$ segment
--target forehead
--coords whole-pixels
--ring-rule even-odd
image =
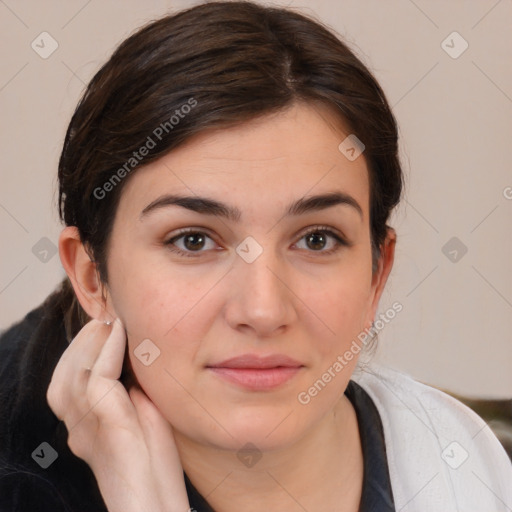
[[[356,198],[366,217],[368,208],[369,192],[368,172],[364,155],[351,161],[339,149],[340,144],[351,132],[332,111],[321,105],[297,104],[288,110],[256,119],[235,127],[208,130],[193,137],[184,144],[151,164],[138,168],[125,185],[118,208],[126,212],[137,210],[137,214],[160,194],[167,193],[176,193],[214,197],[230,204],[236,205],[239,210],[262,214],[262,208],[268,208],[270,204],[288,204],[293,200],[301,197],[329,192],[334,190],[345,192]]]

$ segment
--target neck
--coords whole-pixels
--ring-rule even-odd
[[[297,441],[286,448],[263,452],[261,458],[251,467],[245,468],[237,458],[237,453],[197,443],[175,430],[175,437],[183,467],[192,484],[217,512],[276,510],[280,509],[292,512],[308,510],[333,510],[351,512],[357,511],[361,496],[363,476],[363,460],[356,414],[349,400],[343,395],[335,407]]]

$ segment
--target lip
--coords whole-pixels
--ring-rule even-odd
[[[300,371],[304,366],[299,362],[287,356],[280,354],[275,354],[264,357],[252,354],[245,354],[212,365],[208,365],[207,368],[223,379],[247,389],[257,391],[262,391],[276,388],[288,381]]]
[[[282,367],[299,367],[303,366],[301,363],[283,354],[273,354],[266,356],[261,356],[254,354],[244,354],[223,361],[215,364],[207,365],[207,367],[216,368],[226,368],[249,369],[264,369]]]

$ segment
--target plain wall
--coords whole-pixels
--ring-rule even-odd
[[[382,313],[398,300],[404,308],[379,334],[379,347],[375,357],[425,382],[473,397],[512,397],[512,225],[512,58],[512,1],[331,0],[273,2],[294,7],[327,23],[343,37],[375,74],[384,89],[400,125],[402,161],[407,178],[403,202],[390,221],[399,235],[395,265],[379,309]],[[65,275],[56,248],[61,228],[56,208],[57,164],[66,127],[86,83],[121,41],[142,24],[161,15],[198,3],[182,1],[35,1],[0,2],[0,20],[3,52],[0,76],[1,156],[0,223],[2,236],[0,280],[0,329],[4,329],[41,303]],[[48,32],[58,42],[58,49],[45,60],[30,47],[42,32]],[[464,40],[450,34],[456,30],[469,46],[458,58],[452,58],[442,46],[454,55],[463,48]]]

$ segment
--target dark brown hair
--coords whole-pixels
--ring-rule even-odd
[[[77,226],[82,242],[97,265],[99,276],[104,283],[108,281],[107,260],[109,236],[123,187],[140,163],[133,156],[143,145],[148,149],[141,164],[148,164],[176,148],[194,135],[211,128],[228,127],[288,108],[297,101],[321,103],[329,106],[364,144],[370,184],[370,223],[374,271],[386,233],[388,216],[400,198],[403,178],[398,156],[396,122],[380,86],[369,71],[340,38],[321,23],[289,9],[266,7],[250,2],[210,2],[161,18],[142,27],[122,43],[91,80],[80,101],[68,127],[59,164],[59,213],[66,225]],[[65,278],[61,292],[67,296],[66,323],[68,336],[74,336],[88,319]],[[148,143],[149,136],[155,144]]]

